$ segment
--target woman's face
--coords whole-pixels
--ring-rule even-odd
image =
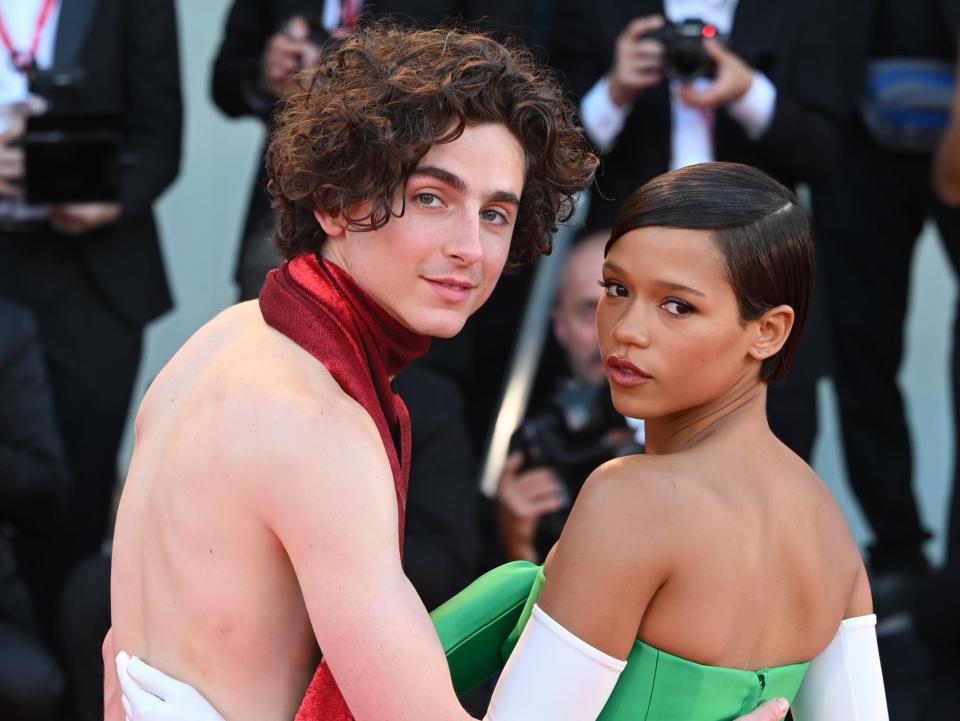
[[[601,352],[615,407],[626,416],[653,419],[700,407],[722,397],[746,376],[757,377],[760,362],[748,354],[755,336],[750,323],[742,323],[735,294],[724,272],[722,258],[710,231],[649,227],[628,232],[614,243],[603,264],[604,293],[598,307],[597,318]]]

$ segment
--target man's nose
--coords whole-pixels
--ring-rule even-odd
[[[478,213],[466,214],[466,217],[452,229],[444,248],[446,255],[461,265],[471,265],[481,260],[483,253],[481,238],[481,225]]]

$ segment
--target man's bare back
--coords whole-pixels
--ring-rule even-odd
[[[114,645],[176,672],[203,691],[231,721],[245,719],[292,719],[315,667],[319,654],[301,590],[287,553],[256,509],[266,485],[282,480],[259,475],[269,457],[284,450],[270,447],[273,434],[260,435],[278,405],[287,406],[284,424],[297,425],[299,407],[339,395],[336,405],[351,403],[318,361],[263,322],[257,303],[244,303],[229,309],[207,324],[177,353],[152,384],[137,414],[135,449],[118,514],[112,580]]]

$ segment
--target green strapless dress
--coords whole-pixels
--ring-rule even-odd
[[[808,662],[751,671],[699,664],[659,650],[637,639],[627,659],[627,664],[599,718],[600,721],[729,721],[752,710],[761,702],[782,696],[792,703],[809,666]],[[516,626],[502,646],[502,656],[505,661],[513,649],[539,595],[544,581],[542,566],[538,571]]]

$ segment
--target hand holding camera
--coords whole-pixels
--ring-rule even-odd
[[[628,104],[642,91],[661,82],[664,76],[664,46],[661,40],[650,35],[664,26],[664,17],[657,15],[636,18],[626,28],[617,39],[613,66],[609,74],[610,85],[609,89],[610,97],[616,105],[621,106]]]
[[[696,87],[691,84],[686,84],[682,87],[680,95],[682,101],[687,105],[707,109],[715,109],[740,99],[750,88],[754,79],[755,71],[737,55],[712,38],[704,38],[703,43],[704,50],[716,65],[715,76],[707,87]]]
[[[527,560],[540,563],[535,545],[538,520],[543,516],[561,510],[569,505],[570,499],[562,482],[554,470],[543,466],[523,470],[525,459],[523,452],[515,451],[509,457],[500,478],[497,489],[497,524],[502,546],[508,560]]]
[[[24,152],[18,143],[24,133],[26,125],[26,116],[12,109],[6,114],[8,123],[6,127],[0,134],[0,196],[21,198],[24,192],[22,184],[24,173]]]
[[[268,92],[278,98],[282,95],[292,75],[300,69],[315,67],[319,62],[320,48],[313,38],[311,22],[301,14],[290,18],[282,30],[276,33],[269,39],[262,60],[261,84]]]

